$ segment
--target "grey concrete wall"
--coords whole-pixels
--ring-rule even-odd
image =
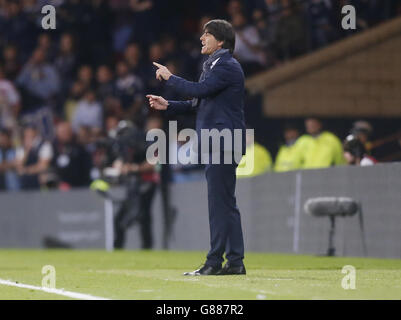
[[[376,257],[401,258],[401,163],[376,165],[372,167],[344,167],[283,173],[269,173],[255,178],[238,180],[237,199],[242,217],[246,249],[250,251],[321,254],[326,253],[328,242],[329,218],[313,218],[303,212],[303,204],[309,197],[328,196],[342,196],[353,197],[362,203],[368,252],[368,256]],[[0,247],[19,247],[38,248],[43,246],[44,237],[49,237],[65,242],[76,248],[105,248],[104,223],[104,201],[99,197],[90,191],[81,189],[68,192],[60,192],[0,194]],[[172,186],[172,202],[179,209],[170,248],[180,250],[207,250],[209,246],[209,236],[206,185],[205,181],[176,184]],[[338,256],[363,256],[362,244],[358,216],[337,219],[335,242]],[[156,248],[162,248],[162,218],[160,194],[157,194],[153,207],[153,228]],[[128,233],[127,248],[139,248],[139,226],[133,226]]]

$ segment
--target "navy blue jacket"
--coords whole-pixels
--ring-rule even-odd
[[[206,72],[204,80],[199,82],[191,82],[174,75],[170,76],[167,85],[172,87],[176,91],[185,96],[199,99],[198,103],[194,106],[192,101],[170,101],[165,114],[172,115],[193,111],[197,111],[196,124],[196,130],[199,139],[201,136],[201,129],[211,129],[215,128],[219,130],[226,128],[230,130],[233,136],[233,129],[242,129],[242,154],[245,154],[245,134],[244,105],[244,74],[241,65],[229,52],[225,52],[219,59],[210,70]]]

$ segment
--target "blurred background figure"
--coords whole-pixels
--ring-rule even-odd
[[[329,43],[333,41],[337,38],[336,29],[334,28],[334,24],[332,12],[332,5],[330,0],[313,0],[308,2],[306,11],[309,27],[311,47],[315,49],[325,46]]]
[[[20,71],[21,67],[21,63],[19,58],[18,50],[16,46],[11,44],[8,44],[4,46],[2,58],[3,66],[5,77],[11,81],[14,81],[18,75]]]
[[[293,0],[282,0],[281,3],[282,9],[280,18],[278,22],[275,40],[276,45],[277,55],[280,60],[289,60],[307,52],[307,36],[305,30],[305,21],[299,4]]]
[[[343,154],[342,142],[331,132],[324,130],[323,124],[321,120],[315,117],[310,117],[305,120],[305,127],[307,134],[313,139],[309,139],[308,142],[303,145],[304,162],[302,167],[305,169],[322,168],[345,164],[345,160]]]
[[[36,48],[31,57],[22,70],[17,79],[17,84],[24,93],[27,100],[32,102],[33,107],[39,108],[45,106],[53,106],[55,96],[59,93],[61,87],[60,84],[60,79],[57,71],[54,66],[46,61],[46,49],[39,47]],[[32,110],[23,110],[27,112]]]
[[[22,146],[17,149],[16,154],[16,167],[19,175],[21,187],[24,190],[40,189],[42,187],[46,187],[46,184],[49,182],[47,174],[53,155],[53,149],[51,143],[43,139],[37,129],[31,126],[23,129],[23,135]]]
[[[248,24],[245,16],[242,12],[238,12],[232,15],[232,24],[234,28],[236,37],[234,53],[243,68],[245,75],[249,76],[257,72],[267,64],[265,52],[262,46],[262,42],[257,29],[255,26]]]
[[[84,90],[88,90],[92,88],[94,84],[94,79],[93,68],[89,65],[84,65],[80,66],[77,72],[77,80],[84,88]]]
[[[136,75],[130,71],[128,64],[124,61],[119,61],[116,68],[115,93],[116,97],[120,100],[122,109],[118,115],[125,118],[135,122],[138,124],[143,118],[140,117],[141,115],[142,104],[144,103],[144,89],[142,80]]]
[[[257,142],[252,139],[253,137],[247,129],[246,138],[246,150],[245,154],[242,158],[237,168],[237,177],[240,178],[253,177],[267,172],[272,170],[272,158],[270,152],[263,146]],[[253,161],[253,168],[250,173],[240,174],[240,170],[246,170],[245,168]]]
[[[10,130],[4,129],[0,129],[0,191],[18,191],[20,188],[19,180],[16,171],[16,151],[13,145],[12,140],[12,134]]]
[[[59,75],[55,67],[51,64],[47,62],[46,57],[47,53],[45,49],[39,47],[34,50],[30,59],[24,66],[17,78],[16,82],[22,96],[23,106],[21,110],[23,122],[37,126],[41,134],[48,139],[53,139],[53,119],[54,113],[58,111],[56,104],[61,87]]]
[[[284,131],[283,134],[285,142],[279,149],[276,158],[274,166],[274,171],[281,172],[299,169],[302,167],[302,151],[303,149],[301,145],[302,141],[297,140],[300,136],[300,132],[297,126],[291,123],[287,123],[284,127]]]
[[[373,165],[378,162],[372,157],[368,155],[363,143],[354,135],[350,135],[345,138],[344,144],[344,156],[346,160],[347,164],[351,165],[364,166],[368,166]]]
[[[117,135],[119,148],[117,156],[112,165],[119,173],[124,183],[126,191],[126,195],[122,203],[115,216],[115,234],[114,247],[118,249],[124,248],[126,240],[126,230],[136,223],[140,224],[141,244],[141,249],[151,249],[153,245],[152,222],[151,207],[157,184],[159,183],[159,174],[154,165],[150,164],[146,159],[146,142],[144,132],[133,124],[126,121],[121,121],[118,126]],[[156,127],[160,128],[161,120],[149,118],[145,130],[149,130]]]
[[[3,68],[0,64],[0,128],[5,128],[9,129],[13,131],[17,130],[17,120],[21,109],[21,105],[20,96],[16,88],[13,83],[5,78],[6,75]]]
[[[96,77],[97,84],[96,93],[98,98],[106,104],[107,104],[108,99],[113,97],[114,91],[113,73],[111,69],[108,65],[102,65],[97,68]]]
[[[64,121],[57,124],[56,129],[56,137],[53,143],[53,147],[54,155],[51,164],[51,166],[56,175],[59,189],[64,190],[68,190],[73,187],[81,187],[89,185],[90,181],[90,177],[91,159],[89,153],[79,144],[77,142],[73,133],[71,125],[69,122]]]
[[[78,102],[72,119],[72,127],[75,133],[82,126],[86,126],[93,129],[101,129],[103,126],[103,112],[101,104],[97,101],[95,93],[93,89],[89,89]]]
[[[54,65],[57,70],[60,77],[62,79],[61,84],[61,93],[60,102],[62,103],[66,98],[69,90],[73,82],[76,69],[78,62],[78,58],[75,45],[75,41],[73,35],[69,33],[64,33],[61,37],[59,43],[57,54],[54,59]]]
[[[351,130],[351,134],[361,142],[364,146],[367,152],[369,153],[372,147],[371,144],[371,140],[373,133],[373,128],[371,124],[367,121],[360,120],[353,123],[353,126]]]

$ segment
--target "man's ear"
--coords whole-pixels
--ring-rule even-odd
[[[218,44],[220,47],[221,48],[223,48],[224,42],[225,41],[219,41]]]

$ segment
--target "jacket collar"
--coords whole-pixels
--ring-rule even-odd
[[[227,56],[231,56],[231,55],[228,49],[218,49],[220,50],[216,50],[213,54],[212,53],[204,63],[203,68],[204,71],[208,71],[209,70],[214,66],[218,59],[223,58]]]

